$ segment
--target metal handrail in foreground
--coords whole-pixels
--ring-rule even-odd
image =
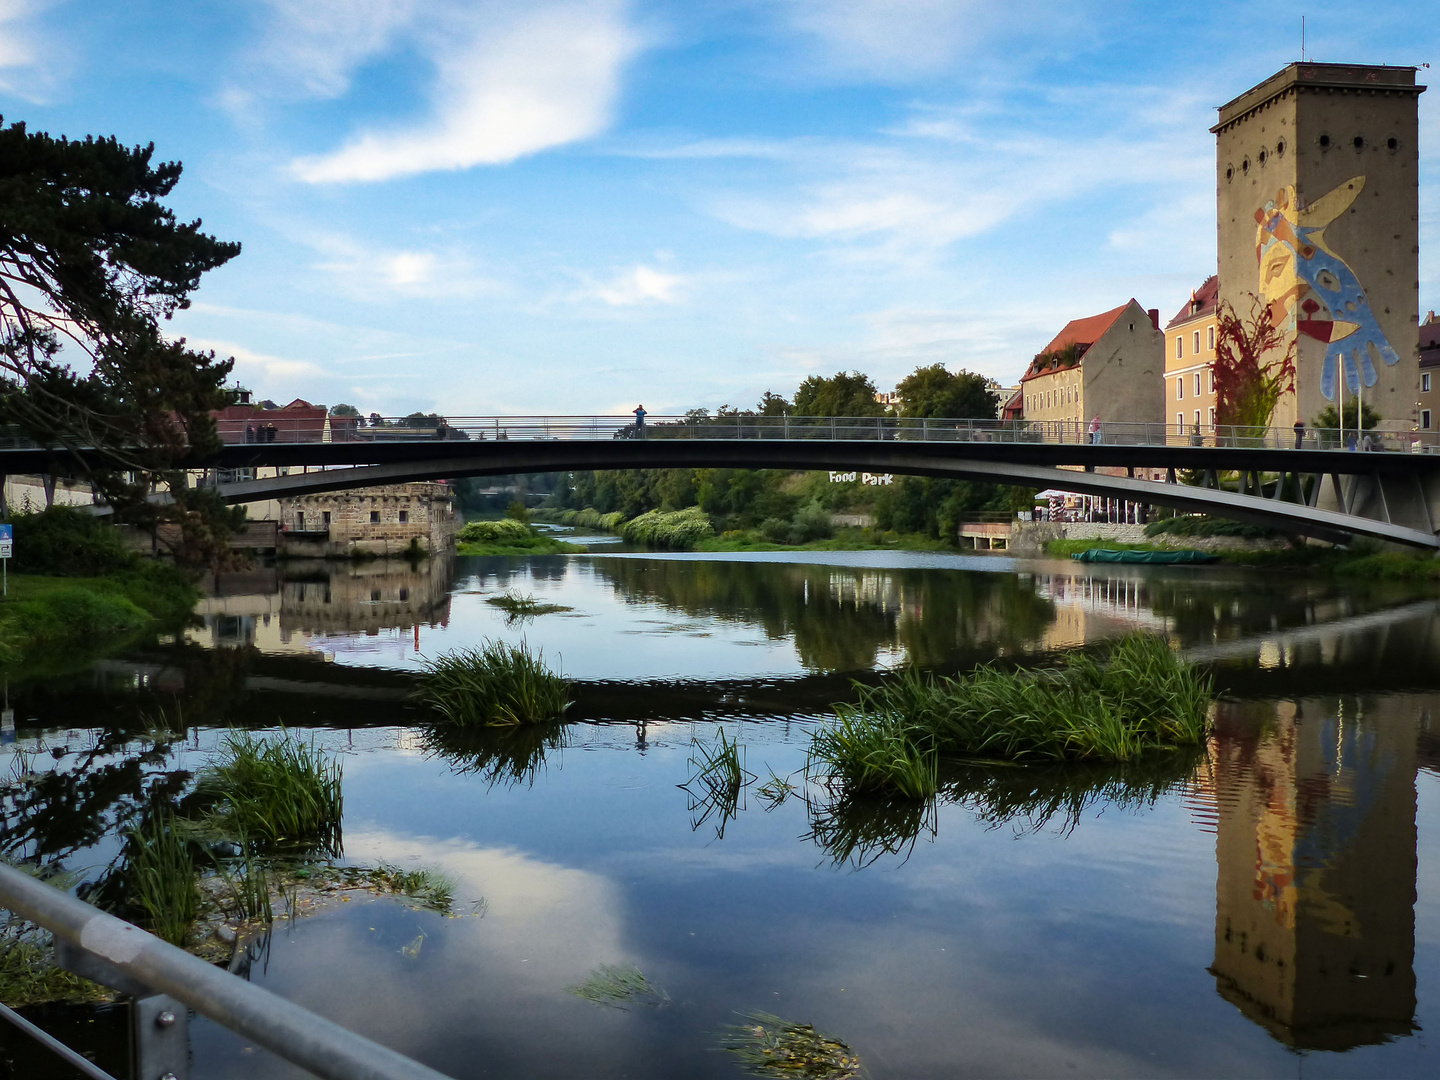
[[[0,862],[0,905],[46,930],[120,976],[164,994],[298,1066],[328,1080],[449,1080],[438,1072],[202,960],[13,867]]]

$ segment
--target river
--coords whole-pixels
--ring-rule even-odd
[[[94,881],[120,856],[120,833],[147,800],[176,799],[230,727],[297,732],[343,758],[346,858],[441,868],[459,884],[451,917],[365,896],[276,928],[248,971],[253,981],[457,1077],[738,1077],[741,1063],[717,1047],[723,1031],[753,1012],[773,1013],[845,1040],[872,1077],[1031,1076],[1422,1076],[1437,1072],[1426,1035],[1440,1011],[1440,602],[1413,587],[1221,568],[1124,567],[903,552],[659,555],[600,548],[585,556],[290,566],[223,579],[187,633],[150,642],[87,668],[6,688],[18,722],[0,750],[6,853],[59,861]],[[1222,695],[1205,752],[1130,771],[949,768],[932,807],[840,804],[800,777],[810,730],[853,685],[910,663],[949,673],[981,663],[1041,663],[1137,629],[1168,634],[1189,657],[1211,666]],[[407,693],[422,658],[496,638],[526,641],[575,681],[570,724],[537,737],[436,739]],[[200,1018],[190,1028],[195,1078],[303,1075]],[[697,742],[712,742],[721,728],[740,742],[753,782],[732,808],[685,790]],[[622,1009],[566,992],[605,965],[639,968],[656,993]],[[76,1041],[113,1056],[118,1027],[107,1011],[49,1009],[37,1013]],[[510,590],[568,609],[517,622],[489,601]],[[138,733],[158,715],[183,724],[183,738],[157,742]]]

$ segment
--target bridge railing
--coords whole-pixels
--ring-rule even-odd
[[[1406,453],[1440,453],[1440,431],[1364,431],[1312,428],[1223,426],[1127,422],[1019,421],[932,418],[759,416],[742,414],[713,416],[695,415],[648,415],[640,426],[630,416],[515,416],[357,419],[317,429],[313,420],[279,420],[257,427],[220,433],[227,443],[364,442],[655,439],[895,441],[1221,447],[1316,450],[1347,448]]]
[[[219,436],[225,444],[403,443],[449,441],[534,440],[586,441],[640,439],[911,441],[941,443],[1101,444],[1105,445],[1317,450],[1351,449],[1406,453],[1440,453],[1440,431],[1366,431],[1307,428],[1180,425],[1157,423],[948,419],[942,418],[761,416],[742,414],[707,415],[695,413],[682,416],[648,415],[641,426],[631,416],[345,417],[284,417],[219,421]],[[33,448],[37,445],[11,429],[0,429],[0,448]]]

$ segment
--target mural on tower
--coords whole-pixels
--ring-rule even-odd
[[[1361,377],[1368,388],[1377,383],[1376,359],[1391,367],[1400,359],[1382,331],[1362,285],[1345,261],[1325,243],[1325,228],[1347,210],[1365,187],[1365,175],[1350,178],[1307,206],[1299,206],[1294,186],[1285,187],[1255,215],[1257,223],[1256,248],[1261,296],[1270,309],[1273,324],[1327,343],[1320,390],[1326,400],[1335,400],[1337,361],[1352,395],[1360,392]]]

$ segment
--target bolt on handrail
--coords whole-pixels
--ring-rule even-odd
[[[43,928],[130,979],[166,995],[325,1080],[449,1080],[443,1074],[215,966],[0,861],[0,905]]]

